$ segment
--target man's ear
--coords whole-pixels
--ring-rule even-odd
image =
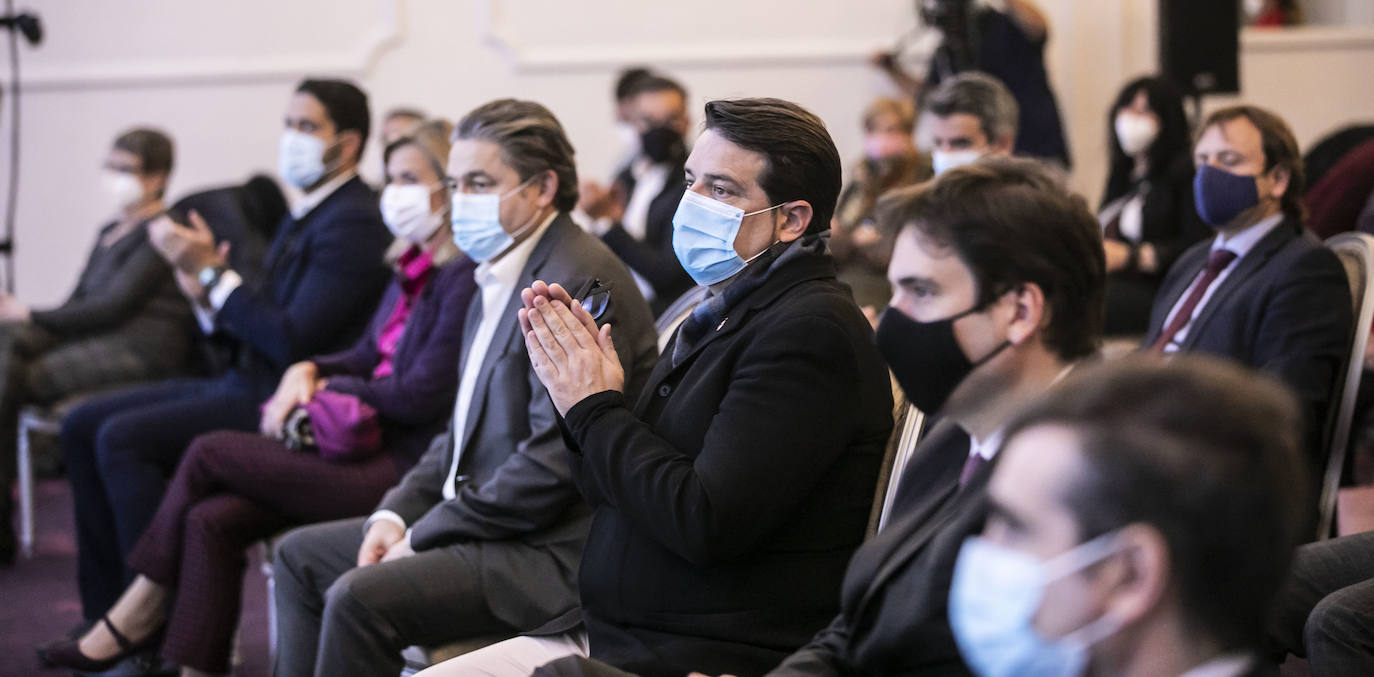
[[[1009,156],[1013,154],[1015,147],[1015,134],[1002,134],[997,137],[992,145],[994,150],[1001,154]]]
[[[1277,165],[1269,172],[1274,183],[1270,196],[1276,199],[1281,199],[1286,194],[1291,180],[1292,174],[1290,168],[1284,165]]]
[[[783,220],[779,227],[778,240],[784,242],[791,242],[804,235],[812,220],[814,213],[811,204],[803,199],[787,203],[779,209],[783,216]]]
[[[340,158],[351,158],[353,162],[360,162],[363,150],[361,134],[355,130],[346,130],[338,133],[338,141],[341,153]]]
[[[1008,340],[1015,345],[1020,345],[1035,335],[1038,330],[1047,322],[1050,310],[1047,306],[1043,291],[1037,284],[1028,282],[1013,290],[1016,307],[1009,331]]]
[[[1168,544],[1164,537],[1155,527],[1140,522],[1122,528],[1117,535],[1121,546],[1119,558],[1119,574],[1111,583],[1107,599],[1107,611],[1124,624],[1129,625],[1152,613],[1167,601],[1173,575]]]
[[[559,179],[557,173],[551,169],[545,171],[541,177],[535,181],[533,185],[538,185],[540,192],[537,202],[540,207],[545,207],[553,203],[557,195],[559,188]]]

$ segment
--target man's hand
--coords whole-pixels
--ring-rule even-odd
[[[21,322],[29,322],[31,318],[30,308],[14,296],[8,293],[0,292],[0,321]]]
[[[1108,239],[1103,241],[1107,272],[1116,272],[1125,268],[1129,260],[1131,247],[1124,243],[1116,240]]]
[[[382,557],[381,562],[390,562],[414,555],[415,553],[411,546],[408,538],[403,537],[389,548],[384,556]]]
[[[357,566],[362,567],[377,563],[385,559],[393,545],[404,541],[405,529],[391,520],[385,519],[377,519],[370,525],[365,535],[358,554]]]
[[[608,390],[623,391],[624,373],[612,341],[610,324],[599,328],[589,313],[558,284],[549,285],[537,280],[532,286],[520,292],[524,306],[518,313],[532,367],[548,391],[558,413],[564,416],[572,406],[591,395]]]
[[[314,393],[323,386],[324,381],[318,378],[318,368],[313,362],[305,361],[293,365],[285,372],[276,391],[264,407],[260,421],[260,432],[265,436],[276,439],[281,439],[283,425],[286,419],[297,406],[302,406],[312,401]]]
[[[623,220],[626,198],[623,190],[618,183],[606,188],[593,181],[584,181],[579,188],[580,198],[579,205],[587,215],[593,219],[606,219],[617,223]]]
[[[189,226],[180,226],[165,215],[149,223],[148,230],[150,243],[168,263],[178,270],[195,276],[203,268],[226,264],[227,246],[216,247],[214,236],[205,221],[195,210],[188,213]]]

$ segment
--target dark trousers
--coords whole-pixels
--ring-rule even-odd
[[[400,652],[409,645],[436,645],[476,636],[519,631],[492,614],[484,597],[481,574],[482,547],[507,547],[500,543],[476,544],[464,543],[423,551],[406,558],[360,568],[355,566],[363,534],[363,518],[302,527],[291,532],[277,546],[274,570],[278,633],[275,677],[396,675],[404,667]],[[526,547],[512,541],[508,547]]]
[[[1269,633],[1270,642],[1280,656],[1288,652],[1308,658],[1313,675],[1374,675],[1374,531],[1305,545],[1297,551],[1289,577],[1275,602]]]
[[[169,612],[162,656],[173,663],[212,673],[229,673],[232,640],[241,605],[242,578],[246,565],[245,549],[253,543],[291,525],[366,514],[398,479],[394,460],[386,454],[351,463],[325,461],[312,452],[291,452],[280,442],[252,433],[221,431],[198,436],[186,453],[152,522],[128,557],[133,570],[177,591]]]
[[[149,524],[165,492],[168,481],[189,443],[199,434],[220,429],[254,430],[258,421],[258,399],[232,381],[232,374],[218,379],[179,379],[155,385],[128,388],[99,396],[73,411],[63,422],[61,440],[73,493],[78,551],[78,579],[84,615],[88,620],[97,619],[116,601],[132,577],[123,560]]]

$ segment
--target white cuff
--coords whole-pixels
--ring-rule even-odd
[[[213,334],[215,328],[214,326],[215,314],[213,310],[204,307],[198,302],[192,301],[191,306],[198,324],[203,333],[207,336]]]
[[[409,530],[404,520],[396,512],[386,509],[376,511],[369,517],[364,526],[364,533],[368,530],[373,523],[379,520],[383,520],[391,522],[403,529],[407,530],[407,538],[409,534]]]
[[[219,311],[227,301],[232,292],[244,284],[241,276],[230,268],[224,272],[215,286],[209,290],[208,297],[210,304],[215,311]]]
[[[590,225],[589,230],[594,236],[602,237],[615,227],[616,223],[610,219],[604,217],[593,220]]]

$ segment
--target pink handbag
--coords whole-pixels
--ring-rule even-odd
[[[288,443],[295,440],[295,447],[315,446],[322,458],[332,461],[357,461],[371,456],[382,450],[382,433],[377,410],[353,395],[326,390],[318,390],[312,400],[292,413],[285,426]]]

